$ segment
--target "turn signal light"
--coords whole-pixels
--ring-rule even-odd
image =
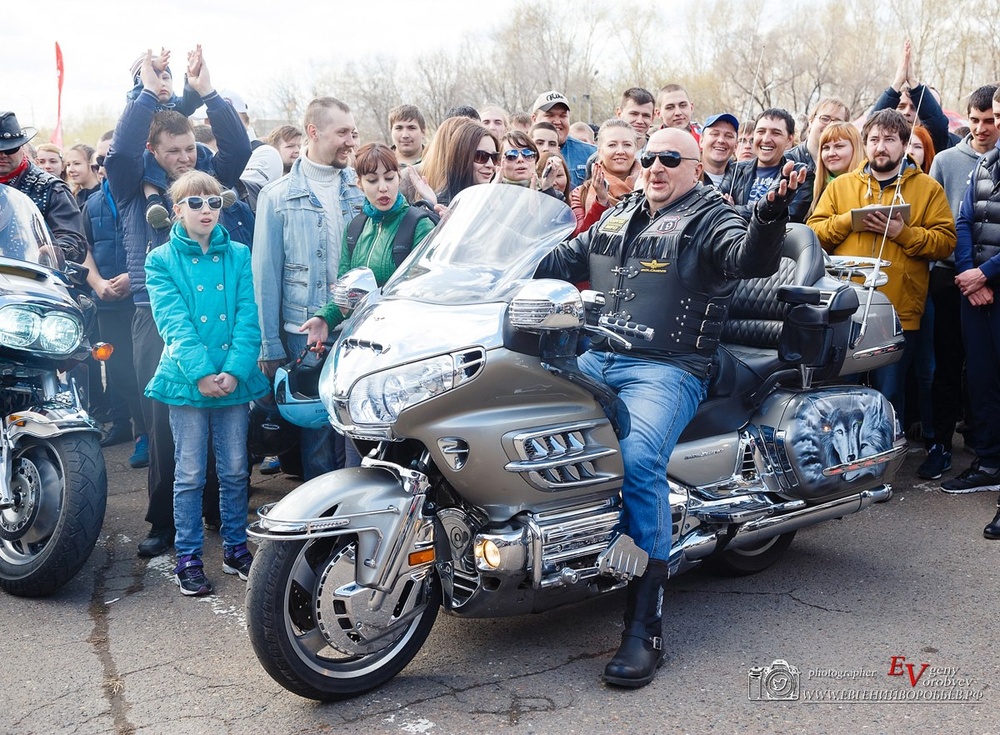
[[[109,359],[113,353],[114,349],[112,344],[103,342],[99,342],[94,345],[91,351],[92,356],[99,361],[105,361]]]
[[[411,567],[429,563],[434,561],[435,556],[433,547],[412,552],[408,555],[408,562]]]

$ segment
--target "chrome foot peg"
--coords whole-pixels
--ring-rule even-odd
[[[648,553],[638,547],[631,537],[620,533],[604,551],[599,554],[597,561],[598,568],[601,573],[623,581],[628,581],[635,577],[642,576],[646,569],[649,559]]]

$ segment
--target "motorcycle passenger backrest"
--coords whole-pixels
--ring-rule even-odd
[[[783,285],[813,286],[825,273],[825,269],[822,249],[813,231],[803,224],[791,223],[787,227],[778,271],[770,277],[746,279],[739,282],[735,290],[722,336],[722,342],[760,348],[777,349],[782,328],[789,306],[777,299],[778,288]]]

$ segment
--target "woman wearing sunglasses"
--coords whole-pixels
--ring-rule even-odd
[[[451,118],[442,123],[428,149],[421,172],[436,195],[438,204],[448,206],[453,198],[464,189],[477,184],[488,183],[493,180],[499,158],[499,143],[496,137],[476,121],[465,119],[455,122],[456,118]],[[445,137],[440,133],[446,125],[448,133]]]
[[[151,251],[145,261],[145,273],[153,319],[164,344],[163,354],[144,394],[169,406],[169,420],[175,446],[174,501],[175,546],[177,555],[174,577],[183,595],[208,595],[213,589],[203,570],[202,496],[205,483],[209,436],[212,441],[219,482],[223,571],[246,579],[253,558],[246,545],[246,523],[248,487],[247,439],[249,402],[268,393],[268,382],[257,366],[261,335],[252,283],[250,249],[245,245],[231,240],[228,231],[218,223],[223,203],[220,184],[208,174],[197,170],[182,174],[169,189],[175,215],[168,243]]]
[[[519,185],[539,190],[562,201],[565,196],[553,185],[559,172],[554,161],[540,175],[536,174],[536,166],[539,156],[538,148],[528,134],[519,130],[511,130],[501,140],[500,183]]]

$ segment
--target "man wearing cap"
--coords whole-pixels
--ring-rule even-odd
[[[22,128],[13,112],[0,112],[0,183],[16,188],[30,197],[41,213],[51,233],[54,243],[60,247],[69,261],[82,262],[86,254],[87,247],[80,210],[72,193],[65,182],[39,168],[25,152],[25,146],[38,132],[33,128]]]
[[[246,130],[248,137],[251,142],[251,147],[254,149],[264,144],[263,141],[257,140],[257,136],[249,117],[247,104],[240,94],[230,89],[219,90],[219,95],[232,106],[237,113]]]
[[[616,390],[623,407],[619,419],[630,428],[620,443],[624,467],[622,529],[650,558],[645,574],[628,582],[624,631],[620,648],[604,670],[604,681],[631,689],[649,684],[662,662],[662,587],[667,578],[672,539],[667,462],[680,435],[706,394],[712,363],[737,279],[769,276],[777,271],[788,216],[787,205],[804,178],[789,161],[771,189],[755,203],[748,222],[739,217],[716,190],[700,184],[702,172],[697,141],[686,131],[669,128],[653,133],[640,160],[642,189],[625,197],[588,230],[556,247],[539,266],[535,277],[589,282],[608,297],[602,314],[651,326],[655,332],[650,342],[635,342],[629,350],[619,342],[599,339],[577,360],[581,371]]]
[[[557,90],[541,93],[536,99],[533,106],[532,123],[543,121],[551,123],[556,129],[560,147],[560,153],[570,173],[571,187],[578,187],[586,178],[587,161],[597,151],[597,147],[569,136],[569,106],[567,98]]]
[[[703,184],[714,186],[724,192],[724,181],[727,175],[730,175],[735,165],[733,158],[735,154],[739,124],[736,117],[726,112],[709,116],[704,124],[700,138],[701,160],[704,169],[702,179]]]

